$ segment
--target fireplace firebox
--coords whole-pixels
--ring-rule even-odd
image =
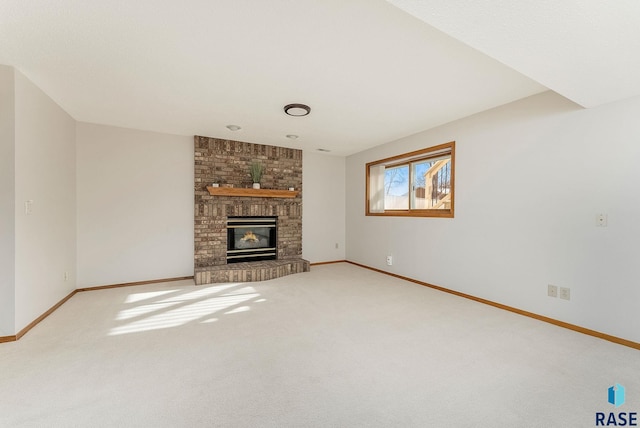
[[[227,217],[227,263],[247,262],[254,261],[273,260],[277,259],[277,217]]]

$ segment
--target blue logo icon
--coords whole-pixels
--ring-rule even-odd
[[[616,407],[616,408],[624,404],[625,400],[625,389],[621,384],[616,383],[615,385],[608,388],[608,402]]]

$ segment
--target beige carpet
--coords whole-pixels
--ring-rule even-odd
[[[195,287],[188,281],[79,293],[19,341],[0,345],[0,427],[571,427],[595,427],[595,412],[640,412],[640,352],[344,263],[313,267],[311,272],[259,283],[227,284]],[[617,410],[607,403],[607,388],[617,382],[627,387],[627,402]]]

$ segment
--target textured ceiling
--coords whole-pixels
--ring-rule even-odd
[[[193,0],[171,1],[143,0],[1,0],[0,5],[0,64],[12,65],[41,88],[78,121],[185,135],[202,135],[312,150],[325,148],[338,155],[346,155],[546,90],[553,83],[532,74],[534,80],[480,52],[465,38],[462,43],[383,0]],[[281,110],[286,103],[307,103],[313,110],[304,118],[287,117]],[[232,123],[243,128],[233,133],[224,127]],[[483,42],[487,37],[479,28],[477,37]],[[444,4],[439,9],[452,13],[457,12]],[[286,138],[287,133],[301,136],[295,141]]]

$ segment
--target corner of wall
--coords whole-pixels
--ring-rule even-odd
[[[314,263],[344,260],[346,248],[346,195],[345,191],[346,183],[345,178],[346,158],[304,151],[303,156],[303,192],[305,196],[303,200],[303,254],[304,258]]]
[[[76,253],[76,203],[75,120],[44,92],[17,70],[15,76],[15,251],[15,327],[17,331],[28,325],[75,289]],[[27,200],[31,203],[29,213],[23,207]]]
[[[15,98],[14,69],[8,66],[0,65],[0,336],[10,336],[16,334],[15,323]]]

